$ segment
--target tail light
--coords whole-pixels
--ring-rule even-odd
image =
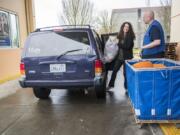
[[[95,76],[100,76],[102,73],[102,67],[103,65],[101,60],[95,60]]]
[[[20,63],[20,71],[21,75],[25,75],[25,68],[24,63]]]

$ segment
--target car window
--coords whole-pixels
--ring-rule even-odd
[[[28,38],[25,44],[26,47],[24,55],[27,57],[46,56],[56,56],[61,54],[67,51],[78,49],[81,49],[81,51],[78,51],[70,53],[69,55],[76,54],[86,54],[93,53],[92,47],[90,45],[89,37],[87,32],[59,32],[57,33],[49,31],[44,31],[46,32],[40,32],[32,33]]]
[[[83,43],[87,45],[90,45],[88,34],[87,32],[58,32],[60,33],[56,33],[67,38],[74,40],[78,42]]]

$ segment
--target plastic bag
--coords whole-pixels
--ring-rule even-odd
[[[118,45],[118,39],[116,37],[112,36],[110,36],[105,45],[104,52],[104,58],[107,63],[109,63],[113,61],[117,54],[119,49],[117,43]]]

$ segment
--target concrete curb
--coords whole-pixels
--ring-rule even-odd
[[[15,93],[16,93],[17,90],[21,88],[18,82],[19,79],[14,80],[8,81],[2,84],[0,84],[0,99],[6,97]]]

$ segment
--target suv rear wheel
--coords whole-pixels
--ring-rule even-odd
[[[34,95],[38,98],[43,99],[47,99],[49,96],[51,92],[51,89],[43,88],[33,88]]]
[[[103,83],[98,87],[95,88],[95,90],[97,98],[104,98],[102,99],[106,98],[106,78]]]

